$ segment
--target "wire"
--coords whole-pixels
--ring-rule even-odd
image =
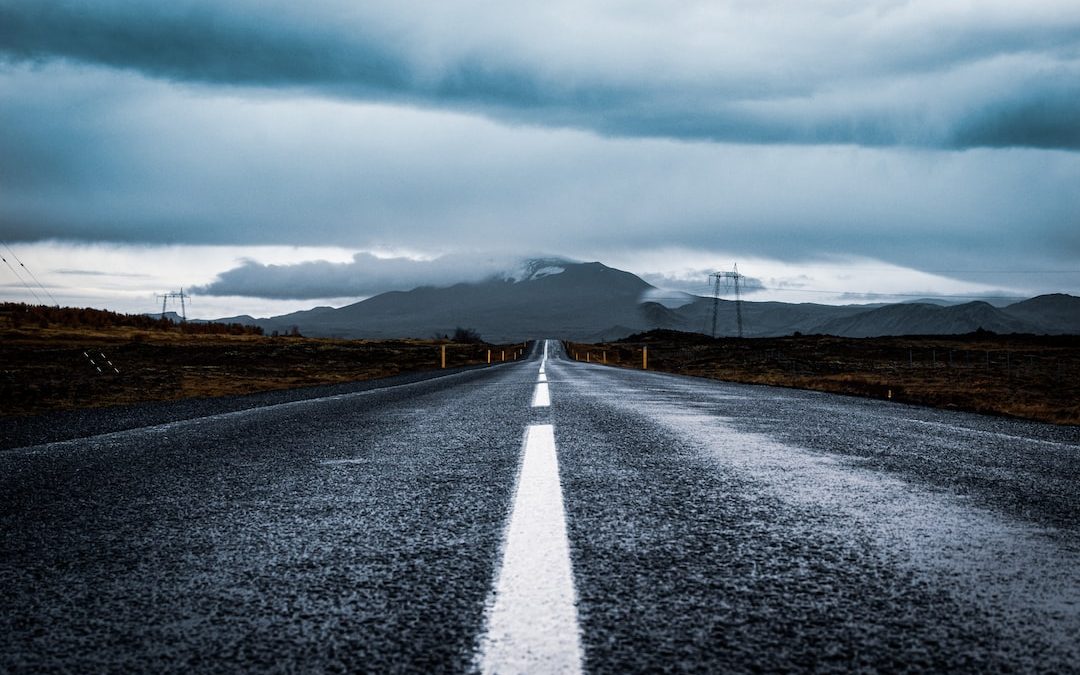
[[[1076,270],[921,270],[928,273],[947,274],[1031,274],[1037,275],[1046,274],[1080,274],[1080,269]]]
[[[41,299],[33,288],[22,277],[14,266],[0,253],[0,258],[12,271],[21,284],[26,287],[26,289],[30,291],[37,303],[41,304]]]
[[[16,254],[6,242],[1,242],[15,260],[34,281],[37,285],[53,302],[58,308],[60,303],[59,303],[49,290],[45,287],[31,270],[20,260]],[[35,292],[35,299],[37,296]]]
[[[877,292],[873,291],[860,292],[802,288],[798,289],[757,286],[749,289],[743,286],[743,293],[761,291],[770,291],[784,293],[807,293],[843,296],[866,296],[865,299],[894,297],[970,299],[976,300],[995,299],[1012,299],[1023,300],[1028,296],[1016,295],[997,295],[945,294],[932,292],[910,293]],[[672,295],[650,295],[649,300],[663,299],[680,300],[686,296]],[[704,299],[712,296],[700,295],[689,292],[685,292],[689,295]],[[711,289],[701,289],[708,290],[711,294]]]
[[[1025,299],[1026,296],[1010,295],[979,295],[945,294],[931,292],[915,293],[890,293],[869,291],[857,293],[850,291],[842,291],[819,289],[794,289],[759,287],[754,290],[766,290],[778,292],[807,293],[829,294],[840,296],[866,296],[866,300],[875,297],[949,298],[962,299]]]

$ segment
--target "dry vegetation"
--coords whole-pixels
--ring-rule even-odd
[[[365,341],[262,336],[249,329],[211,324],[174,324],[140,317],[112,320],[98,316],[90,323],[80,320],[26,320],[26,315],[13,319],[11,305],[0,305],[0,415],[26,415],[52,410],[131,404],[142,402],[231,395],[320,384],[342,383],[441,368],[441,349],[445,344],[448,368],[484,363],[491,348],[496,362],[504,352],[510,360],[522,344],[502,346],[444,340],[395,340]],[[78,317],[79,309],[68,315]]]
[[[1080,336],[1033,336],[978,333],[963,336],[903,337],[860,339],[814,336],[745,339],[723,338],[714,340],[703,335],[654,330],[616,343],[596,344],[567,343],[567,350],[582,360],[607,361],[610,365],[641,368],[643,347],[648,346],[649,369],[737,382],[784,386],[1016,417],[1060,424],[1080,425]]]

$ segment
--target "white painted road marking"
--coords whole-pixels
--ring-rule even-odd
[[[565,515],[552,425],[532,425],[528,430],[515,499],[506,533],[502,562],[487,615],[487,629],[481,645],[479,664],[482,673],[581,673],[582,653]]]
[[[532,403],[532,407],[546,407],[550,406],[550,401],[549,386],[547,382],[537,382]]]
[[[538,377],[538,382],[547,382],[547,378],[545,373],[540,373]]]

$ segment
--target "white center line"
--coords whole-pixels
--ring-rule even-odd
[[[549,386],[547,382],[538,382],[534,391],[534,396],[532,402],[532,407],[546,407],[550,406]]]
[[[487,613],[487,629],[480,648],[479,665],[482,673],[581,673],[582,653],[565,515],[552,425],[532,425],[528,430],[515,499],[506,533],[501,566]]]
[[[538,382],[547,382],[547,378],[545,373],[540,373],[538,377]]]

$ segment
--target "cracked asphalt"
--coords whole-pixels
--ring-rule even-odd
[[[163,423],[162,411],[121,413],[111,428],[108,412],[79,416],[76,431],[65,433],[63,422],[19,428],[16,447],[0,452],[0,672],[462,672],[475,667],[528,424],[553,424],[586,672],[731,671],[1079,672],[1080,657],[1080,430],[799,391],[731,384],[572,362],[557,352],[547,363],[551,408],[530,407],[540,356],[536,347],[528,361],[298,400],[275,399],[255,406],[226,405]]]

